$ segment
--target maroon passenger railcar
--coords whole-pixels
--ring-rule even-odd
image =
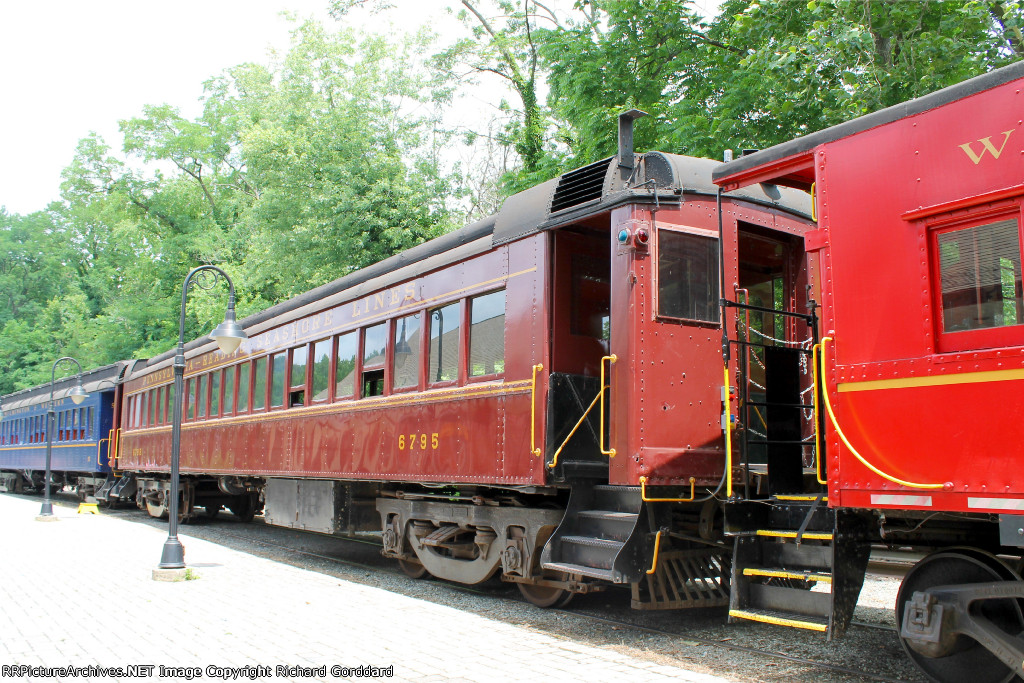
[[[716,162],[660,153],[634,154],[630,147],[632,113],[623,116],[621,153],[509,198],[498,214],[241,321],[250,338],[229,356],[204,339],[188,345],[181,461],[183,514],[215,513],[225,505],[244,519],[264,505],[267,522],[330,533],[381,530],[386,553],[409,571],[473,584],[499,573],[537,604],[556,604],[578,593],[629,583],[638,608],[726,605],[730,547],[722,537],[721,499],[742,482],[747,492],[762,486],[756,463],[768,457],[765,443],[755,444],[744,468],[726,456],[725,420],[736,397],[724,401],[720,282],[726,281],[766,309],[806,310],[809,280],[801,237],[811,227],[807,194],[768,186],[721,194],[709,181]],[[127,376],[118,467],[137,479],[139,504],[156,516],[167,513],[172,354],[164,354]],[[751,310],[751,328],[783,341],[806,338],[809,322]],[[787,452],[798,477],[809,456],[799,445]],[[797,399],[811,384],[806,371],[791,388]],[[796,442],[810,433],[810,422],[795,418]],[[728,365],[736,375],[741,359],[737,353]]]

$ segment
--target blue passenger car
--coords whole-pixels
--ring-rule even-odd
[[[116,429],[119,407],[120,382],[129,363],[120,362],[81,374],[82,384],[88,396],[78,405],[68,396],[78,381],[75,375],[57,381],[53,387],[53,423],[50,485],[57,490],[65,486],[74,487],[81,498],[92,495],[101,487],[111,473],[112,443],[116,443]],[[0,420],[0,490],[15,491],[42,490],[45,477],[47,441],[47,413],[51,398],[51,385],[46,384],[0,397],[3,414]]]

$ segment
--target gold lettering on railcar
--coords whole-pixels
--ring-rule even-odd
[[[386,310],[398,307],[406,301],[415,300],[416,296],[416,286],[414,282],[409,282],[403,286],[399,286],[375,293],[363,299],[352,301],[351,317],[355,319],[372,311]]]
[[[981,145],[981,149],[980,153],[975,153],[973,146],[973,141],[958,145],[976,166],[979,164],[987,152],[991,154],[994,159],[998,159],[1004,150],[1010,136],[1015,131],[1011,130],[1002,132],[1003,138],[1002,143],[997,149],[991,140],[991,135],[977,140]]]

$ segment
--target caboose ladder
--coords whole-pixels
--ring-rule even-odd
[[[598,485],[586,480],[577,480],[573,485],[569,503],[563,520],[545,546],[541,558],[543,569],[608,581],[614,583],[630,583],[638,580],[643,556],[644,529],[646,525],[646,514],[639,487]]]
[[[735,537],[729,621],[750,620],[822,632],[830,639],[842,634],[851,620],[865,575],[870,547],[866,540],[862,518],[853,513],[828,507],[822,496],[804,495],[777,496],[768,501],[741,503],[732,509],[731,532]]]

